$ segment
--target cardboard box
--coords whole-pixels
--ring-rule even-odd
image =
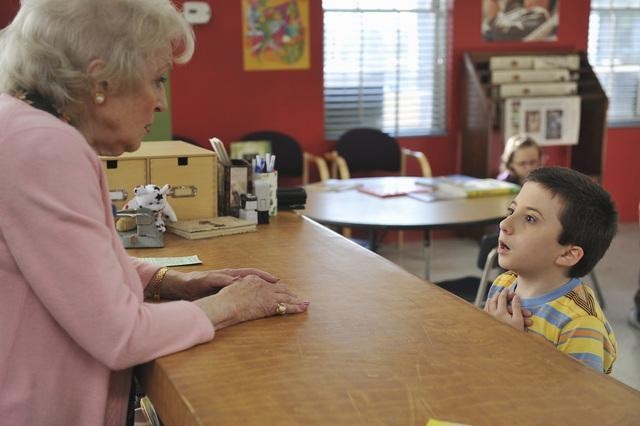
[[[110,195],[114,204],[120,209],[133,195],[133,188],[138,185],[153,183],[159,186],[169,184],[172,188],[168,199],[179,220],[184,220],[211,217],[216,217],[218,212],[217,187],[218,189],[217,159],[213,151],[179,141],[161,141],[159,142],[143,142],[139,150],[132,153],[125,153],[117,157],[101,157],[108,178]]]

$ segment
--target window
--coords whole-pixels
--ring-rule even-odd
[[[380,129],[394,136],[412,136],[442,133],[445,125],[446,23],[446,0],[323,0],[324,18],[324,91],[325,137],[334,141],[346,130],[356,127],[371,127]]]
[[[608,117],[610,123],[619,124],[635,122],[640,122],[640,0],[592,0],[589,27],[589,43],[588,52],[590,61],[609,98],[610,103]]]

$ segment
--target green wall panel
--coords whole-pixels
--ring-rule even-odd
[[[151,141],[172,140],[172,130],[171,107],[170,75],[169,74],[165,86],[167,101],[167,109],[162,112],[156,112],[154,115],[154,121],[150,133],[142,140],[147,141]]]

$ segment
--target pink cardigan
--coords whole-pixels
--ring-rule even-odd
[[[180,301],[156,305],[143,303],[143,288],[158,267],[131,259],[124,250],[114,228],[105,175],[98,157],[78,131],[49,114],[3,94],[0,101],[0,423],[15,425],[124,425],[132,366],[208,341],[214,337],[214,329],[204,313],[192,303]]]

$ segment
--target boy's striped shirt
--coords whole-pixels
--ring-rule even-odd
[[[591,289],[582,283],[575,277],[559,288],[541,296],[522,300],[522,307],[532,311],[533,324],[527,329],[529,333],[539,335],[551,343],[557,348],[596,370],[609,374],[616,358],[617,346],[615,335],[595,298]],[[517,273],[507,272],[497,277],[490,289],[488,299],[506,287],[513,293],[517,285]]]

